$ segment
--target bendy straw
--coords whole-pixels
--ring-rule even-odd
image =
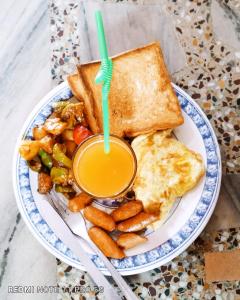
[[[101,62],[101,66],[99,71],[95,79],[96,84],[102,83],[102,108],[103,120],[104,142],[104,147],[105,153],[109,153],[110,149],[109,140],[109,136],[110,132],[109,127],[109,115],[108,98],[112,76],[112,60],[108,56],[108,52],[106,42],[102,16],[100,11],[96,11],[95,16],[97,28],[98,40],[100,54]]]

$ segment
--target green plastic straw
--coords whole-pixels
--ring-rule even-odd
[[[102,106],[103,120],[104,142],[104,149],[105,153],[109,153],[110,149],[109,138],[110,133],[109,126],[109,115],[108,98],[112,76],[112,60],[108,56],[108,52],[106,42],[102,16],[100,11],[96,11],[95,16],[97,28],[98,40],[100,54],[101,62],[101,67],[95,79],[96,84],[102,83]]]

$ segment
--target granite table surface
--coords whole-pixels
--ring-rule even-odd
[[[185,1],[171,1],[145,1],[145,6],[141,7],[143,1],[135,1],[130,8],[130,1],[121,1],[122,17],[129,10],[135,21],[141,16],[141,21],[150,24],[149,13],[154,14],[159,26],[164,26],[165,37],[154,26],[143,36],[129,31],[135,39],[121,40],[121,44],[111,43],[112,54],[145,42],[151,37],[160,40],[173,80],[190,94],[203,107],[215,130],[221,148],[224,170],[223,183],[218,203],[212,218],[203,234],[196,243],[170,264],[138,276],[129,277],[129,283],[141,299],[237,299],[240,292],[239,282],[220,283],[208,287],[204,281],[204,271],[202,253],[207,250],[221,251],[240,247],[240,215],[237,210],[239,206],[239,180],[240,164],[239,155],[240,139],[239,135],[240,75],[240,4],[239,0]],[[84,2],[56,0],[47,2],[43,0],[4,1],[0,1],[0,39],[1,43],[0,56],[0,100],[1,104],[0,115],[1,132],[0,139],[1,146],[0,155],[0,184],[2,189],[0,205],[0,253],[1,257],[0,272],[0,299],[85,299],[66,291],[59,294],[8,294],[8,286],[54,286],[58,283],[60,287],[68,287],[79,281],[82,285],[91,284],[86,274],[58,261],[36,241],[24,223],[17,209],[13,193],[11,177],[12,157],[17,136],[24,121],[39,100],[54,86],[63,80],[65,76],[73,71],[77,62],[96,58],[94,39],[88,44],[83,16],[94,4]],[[115,15],[116,21],[118,15],[115,7],[108,7]],[[104,1],[99,1],[102,11],[106,9]],[[177,52],[179,60],[174,59]],[[91,22],[89,28],[91,33]]]

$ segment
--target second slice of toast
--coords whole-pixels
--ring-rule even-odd
[[[132,50],[119,55],[112,58],[113,62],[113,74],[109,96],[110,133],[116,135],[133,137],[142,134],[158,130],[173,128],[183,123],[183,119],[178,100],[173,90],[168,73],[165,65],[159,43],[154,43],[144,47]],[[92,62],[78,66],[78,77],[75,81],[78,79],[78,88],[72,77],[67,78],[74,93],[78,90],[81,97],[85,104],[87,117],[90,127],[94,133],[102,132],[103,128],[102,119],[101,90],[101,85],[95,84],[95,78],[100,66],[100,62]]]

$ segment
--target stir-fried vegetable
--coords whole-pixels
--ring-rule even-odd
[[[77,147],[76,143],[72,141],[66,141],[65,143],[67,152],[66,150],[66,152],[69,157],[72,157]]]
[[[57,118],[48,118],[44,124],[44,129],[48,132],[54,135],[58,135],[62,133],[66,128],[67,127],[67,123],[66,122],[62,122],[60,118],[56,117]]]
[[[68,128],[72,128],[77,124],[75,123],[80,122],[82,121],[84,117],[83,112],[84,107],[83,103],[79,103],[71,103],[64,107],[64,108],[62,111],[61,116],[62,120],[67,121],[68,125]]]
[[[91,131],[85,127],[81,125],[77,125],[74,129],[73,133],[73,137],[76,144],[79,144],[88,137],[92,135]]]
[[[36,140],[40,140],[46,136],[47,135],[47,131],[45,130],[43,125],[39,125],[41,126],[34,127],[32,131],[33,133],[33,138]]]
[[[68,176],[69,172],[68,169],[61,167],[52,167],[50,173],[51,178],[54,183],[57,184],[67,185],[68,183]]]
[[[19,150],[20,155],[26,160],[32,160],[38,153],[40,148],[40,144],[39,141],[25,140],[21,143]]]
[[[74,178],[72,169],[69,169],[68,180],[68,184],[72,185],[74,182]]]
[[[60,101],[58,102],[53,104],[53,107],[55,112],[60,114],[65,107],[71,103],[68,101]]]
[[[33,160],[27,161],[27,163],[29,167],[32,171],[39,172],[41,171],[42,167],[41,161],[40,160],[38,156],[36,156]]]
[[[42,162],[47,168],[51,169],[53,165],[53,162],[51,156],[46,152],[42,149],[40,149],[38,154],[39,154],[40,157]]]
[[[27,160],[28,165],[31,170],[38,172],[38,189],[40,193],[46,193],[50,191],[54,183],[56,191],[61,193],[69,199],[75,196],[76,193],[72,186],[74,179],[71,167],[72,167],[72,161],[71,159],[79,143],[92,134],[85,126],[87,126],[84,116],[84,104],[79,102],[74,98],[67,101],[60,101],[53,105],[53,111],[43,125],[36,126],[32,131],[33,137],[34,140],[27,140],[23,141],[19,149],[20,155]],[[81,195],[70,203],[76,208],[76,203],[83,205],[83,203],[89,197]]]
[[[53,158],[60,163],[65,166],[69,168],[71,168],[72,164],[72,163],[71,159],[66,156],[64,152],[63,152],[60,144],[56,143],[53,148]]]
[[[52,136],[48,135],[47,135],[41,139],[40,142],[41,148],[46,151],[46,152],[51,154],[52,152],[54,142],[54,138]]]
[[[47,174],[43,172],[40,172],[38,175],[38,192],[42,194],[45,194],[49,192],[52,188],[53,184],[50,176]]]
[[[63,185],[56,184],[55,187],[55,191],[61,193],[71,193],[75,192],[75,191],[71,185],[65,186],[61,186]]]
[[[66,149],[67,151],[65,143],[60,143],[62,144],[58,143],[58,146],[65,155],[66,153]]]
[[[73,141],[74,140],[73,137],[73,130],[69,129],[67,129],[63,131],[62,136],[64,140],[69,141]]]

